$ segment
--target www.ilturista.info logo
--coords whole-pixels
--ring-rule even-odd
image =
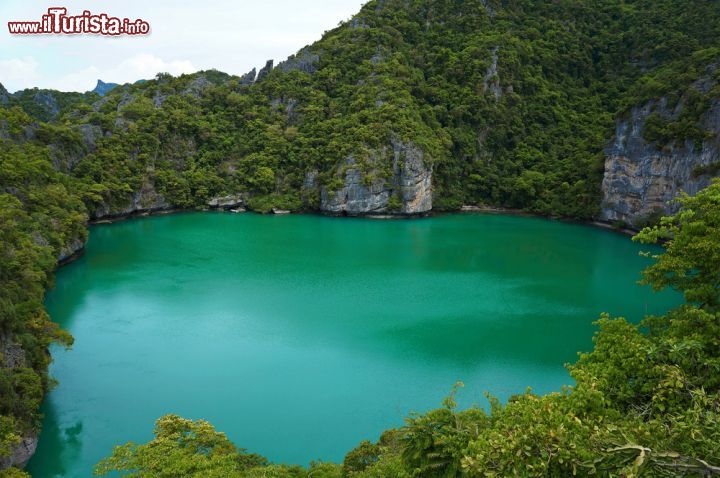
[[[47,10],[47,14],[42,16],[41,21],[16,21],[8,22],[8,29],[11,34],[29,35],[40,34],[87,34],[117,36],[122,35],[147,35],[150,31],[149,23],[141,19],[131,20],[127,18],[119,18],[110,16],[104,13],[94,14],[86,10],[80,15],[68,17],[66,8],[60,7],[54,7]]]

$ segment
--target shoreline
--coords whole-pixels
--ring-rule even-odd
[[[283,211],[264,213],[248,210],[239,211],[231,209],[219,208],[203,208],[193,209],[172,207],[168,208],[142,210],[111,215],[96,219],[89,219],[86,224],[88,226],[113,224],[131,219],[191,212],[212,212],[242,214],[248,212],[263,215],[314,215],[337,218],[361,218],[373,220],[403,220],[435,217],[452,214],[477,215],[488,214],[517,216],[538,218],[551,221],[555,221],[588,226],[597,228],[631,237],[637,234],[639,230],[628,228],[619,229],[608,222],[597,219],[587,220],[581,220],[568,217],[543,215],[522,210],[495,206],[462,206],[459,210],[445,211],[431,210],[425,213],[413,214],[371,213],[350,215],[330,213],[317,210]],[[85,244],[65,258],[58,260],[56,269],[77,260],[84,254]]]
[[[336,218],[357,218],[375,220],[404,220],[437,217],[451,214],[474,215],[503,215],[538,218],[546,220],[588,226],[632,237],[640,231],[626,227],[619,229],[608,222],[597,219],[583,220],[560,216],[552,216],[534,213],[519,209],[505,208],[497,206],[470,206],[466,205],[457,210],[446,211],[432,210],[423,213],[411,214],[382,213],[346,214],[340,214],[325,212],[318,210],[282,211],[263,213],[250,210],[242,210],[223,208],[195,208],[197,209],[175,207],[141,210],[111,215],[96,219],[89,219],[86,224],[87,227],[97,225],[107,225],[138,218],[193,212],[211,212],[241,214],[248,212],[263,215],[315,215]],[[73,262],[83,256],[85,251],[85,242],[82,246],[64,259],[59,259],[56,265],[56,269]]]
[[[166,215],[191,212],[213,212],[242,214],[247,212],[262,215],[314,215],[338,218],[360,218],[378,220],[397,220],[426,218],[454,214],[491,214],[530,217],[589,226],[611,231],[630,236],[636,235],[640,230],[627,227],[617,228],[611,222],[598,219],[583,220],[570,217],[548,215],[526,211],[521,209],[507,208],[499,206],[466,206],[456,210],[432,210],[421,213],[397,213],[375,212],[356,214],[333,213],[319,210],[275,211],[265,213],[254,211],[250,209],[240,211],[232,209],[220,208],[185,208],[173,207],[157,209],[150,209],[110,215],[101,218],[88,220],[86,226],[106,224],[110,224],[136,218]]]

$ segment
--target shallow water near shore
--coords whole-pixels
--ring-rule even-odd
[[[401,425],[406,414],[436,408],[458,379],[466,384],[459,396],[460,406],[487,405],[482,393],[488,391],[504,400],[531,387],[539,394],[557,390],[572,380],[563,365],[592,347],[593,322],[604,311],[636,321],[648,313],[662,313],[681,299],[674,293],[657,294],[635,283],[649,260],[637,254],[649,248],[632,243],[628,237],[592,227],[518,216],[470,214],[392,221],[299,215],[265,216],[252,214],[184,213],[92,226],[85,255],[58,271],[56,288],[48,293],[47,306],[51,316],[76,337],[72,350],[54,348],[51,374],[60,381],[43,406],[45,417],[38,451],[28,468],[34,477],[89,477],[95,463],[119,443],[150,440],[154,420],[167,413],[209,420],[237,445],[277,462],[307,464],[312,458],[337,461],[363,439],[375,440],[384,429]]]

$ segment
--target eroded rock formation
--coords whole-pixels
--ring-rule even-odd
[[[23,468],[35,452],[38,441],[38,435],[34,432],[27,432],[14,447],[9,455],[0,459],[0,470],[15,466]],[[16,342],[11,334],[0,334],[0,367],[13,369],[27,367],[25,352],[20,344]]]
[[[152,212],[172,209],[173,205],[166,201],[162,195],[156,192],[154,185],[150,182],[146,181],[140,190],[130,195],[129,201],[126,205],[118,207],[112,207],[108,204],[104,204],[96,209],[91,216],[91,219],[101,219],[109,217],[125,216],[137,213]]]
[[[348,157],[338,171],[338,175],[343,179],[343,186],[336,190],[322,188],[320,209],[325,212],[336,214],[360,215],[380,213],[420,214],[428,212],[432,209],[432,170],[425,160],[422,150],[412,143],[405,143],[394,140],[391,144],[392,151],[383,151],[361,164],[353,157]],[[382,155],[392,153],[392,171],[389,178],[380,172],[380,167],[383,163]]]
[[[678,114],[678,108],[672,110],[668,107],[667,99],[663,98],[658,102],[650,102],[631,111],[629,118],[618,122],[614,139],[606,150],[605,173],[602,185],[603,195],[601,219],[608,221],[621,221],[632,226],[640,227],[661,215],[677,211],[677,205],[671,202],[682,191],[692,195],[708,186],[713,175],[718,175],[713,165],[720,165],[720,99],[715,100],[702,117],[702,126],[708,134],[702,145],[697,145],[691,140],[663,146],[647,141],[643,136],[643,129],[648,116],[654,112],[670,118]]]

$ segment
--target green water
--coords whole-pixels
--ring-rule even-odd
[[[641,248],[622,235],[589,227],[521,217],[486,215],[454,215],[414,220],[382,221],[304,216],[274,216],[193,213],[148,218],[92,227],[86,255],[58,271],[57,286],[47,297],[49,312],[77,339],[72,351],[55,349],[51,372],[60,382],[43,407],[46,415],[38,451],[28,468],[35,477],[90,477],[92,466],[118,443],[149,440],[154,419],[168,413],[209,420],[239,445],[277,461],[306,464],[310,459],[338,460],[362,439],[376,439],[383,429],[400,425],[408,412],[435,409],[457,379],[466,382],[460,403],[485,405],[484,390],[505,399],[529,386],[541,393],[556,390],[571,380],[562,364],[575,360],[577,350],[590,350],[594,320],[604,311],[638,320],[646,312],[662,312],[678,299],[671,294],[659,295],[635,284],[647,260],[637,255]]]

